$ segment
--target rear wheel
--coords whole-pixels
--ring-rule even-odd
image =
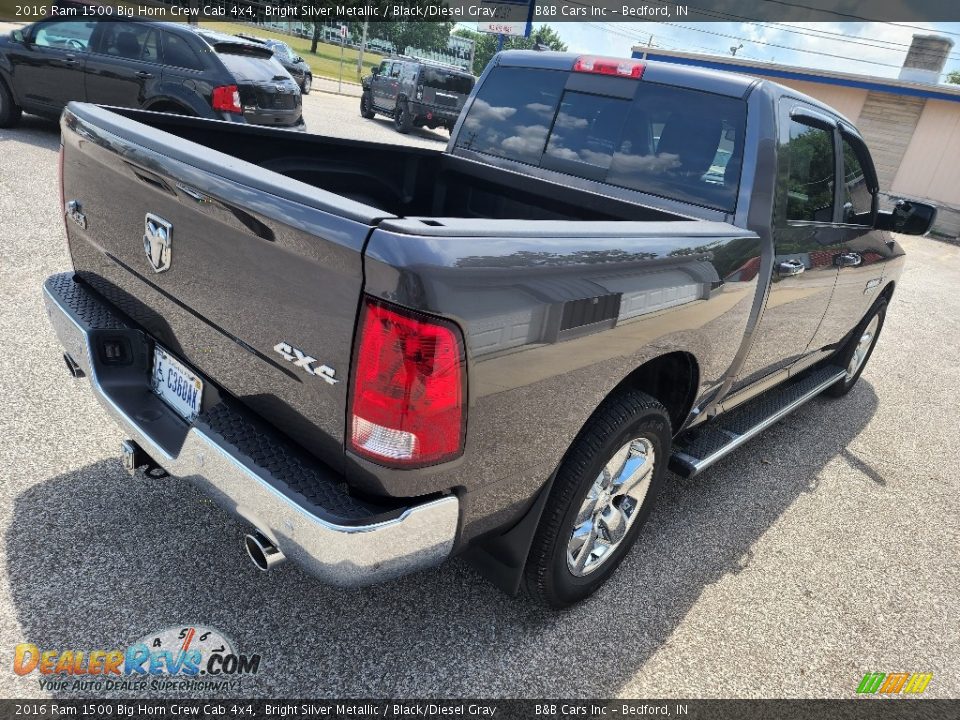
[[[15,126],[19,121],[22,115],[22,110],[16,103],[11,92],[2,79],[0,79],[0,128],[6,128]]]
[[[366,119],[371,119],[375,117],[375,113],[373,109],[369,91],[363,91],[361,97],[360,112],[362,117]]]
[[[860,323],[837,356],[836,364],[846,369],[846,374],[843,378],[826,390],[827,394],[833,397],[842,397],[850,391],[859,379],[871,356],[883,326],[888,301],[884,298],[878,301],[864,319]]]
[[[397,104],[394,114],[394,122],[396,130],[403,134],[409,133],[413,128],[414,122],[414,118],[410,112],[406,101],[400,100]]]
[[[307,95],[310,93],[312,86],[312,76],[308,74],[304,77],[303,85],[301,90],[303,95]]]
[[[631,391],[605,401],[581,432],[558,471],[532,545],[525,571],[526,588],[531,596],[552,607],[562,608],[588,597],[612,575],[633,544],[650,511],[664,479],[672,440],[671,424],[667,411],[659,402],[644,393]]]

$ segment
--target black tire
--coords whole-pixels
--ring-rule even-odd
[[[376,114],[372,107],[372,100],[370,96],[370,91],[366,90],[363,91],[361,96],[360,113],[363,118],[368,119],[374,118]]]
[[[2,79],[0,79],[0,128],[8,128],[16,126],[19,122],[22,115],[22,110],[16,103],[11,92]]]
[[[878,340],[884,323],[888,302],[886,298],[881,298],[871,309],[853,332],[843,347],[837,354],[833,362],[840,367],[848,368],[848,375],[824,391],[828,396],[839,398],[845,396],[854,387],[867,365]],[[867,349],[854,372],[850,375],[849,370],[859,345],[876,317],[877,319],[876,327],[872,330]]]
[[[606,400],[590,419],[571,447],[558,471],[532,544],[525,569],[525,584],[528,594],[534,599],[553,608],[567,607],[591,595],[611,576],[632,546],[648,516],[665,478],[672,439],[670,419],[666,410],[658,401],[642,392],[628,391]],[[606,466],[620,449],[640,439],[654,451],[649,485],[639,504],[635,504],[628,528],[619,543],[600,560],[589,574],[577,575],[568,560],[568,550],[579,513]],[[599,525],[600,515],[594,515],[592,525]]]
[[[312,76],[308,74],[304,78],[303,84],[301,90],[302,95],[309,95],[312,88]]]
[[[394,113],[394,124],[397,131],[403,134],[409,133],[413,128],[415,119],[409,110],[408,103],[404,100],[399,100]]]

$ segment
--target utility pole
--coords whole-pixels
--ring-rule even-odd
[[[368,29],[368,20],[365,20],[363,24],[362,35],[358,56],[357,67],[357,74],[358,80],[362,77],[363,71],[363,59]]]

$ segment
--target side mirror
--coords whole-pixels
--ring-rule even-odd
[[[10,32],[10,38],[12,41],[20,43],[25,45],[29,44],[22,29],[16,29]]]
[[[371,70],[371,74],[374,76],[378,76],[380,74],[380,70],[379,66],[374,66]]]
[[[293,62],[296,63],[300,63],[304,62],[303,58],[300,56],[296,56],[293,58]]]
[[[937,208],[932,205],[912,200],[898,199],[890,216],[889,227],[883,228],[898,233],[913,235],[924,235],[932,229],[937,217]]]

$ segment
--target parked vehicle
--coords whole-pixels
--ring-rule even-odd
[[[0,39],[0,128],[15,125],[23,111],[52,118],[58,117],[67,103],[76,100],[106,105],[128,107],[235,122],[304,129],[300,93],[290,75],[272,56],[270,49],[231,36],[204,30],[196,31],[184,24],[110,20],[106,21],[46,20],[13,31]]]
[[[446,152],[317,136],[293,139],[279,131],[71,103],[63,117],[62,189],[73,271],[49,278],[43,296],[72,374],[90,376],[93,392],[130,438],[122,447],[125,466],[159,468],[191,480],[252,527],[244,542],[252,561],[264,571],[289,557],[329,584],[364,585],[435,565],[462,552],[501,587],[561,607],[585,598],[612,574],[637,537],[670,468],[687,477],[700,472],[811,397],[849,393],[872,354],[903,265],[904,252],[890,231],[922,235],[933,222],[933,207],[904,200],[891,212],[879,212],[877,179],[868,149],[852,124],[827,105],[769,81],[663,63],[519,51],[495,56],[459,118]]]
[[[367,119],[372,119],[378,112],[392,116],[397,130],[402,133],[408,133],[415,127],[427,127],[434,129],[442,126],[451,132],[467,98],[474,87],[475,77],[455,67],[414,58],[393,58],[385,60],[362,80],[361,115]]]
[[[278,40],[257,37],[245,34],[237,34],[237,37],[266,46],[272,50],[274,58],[284,67],[297,83],[304,95],[308,95],[312,87],[312,71],[309,65],[287,44]]]

